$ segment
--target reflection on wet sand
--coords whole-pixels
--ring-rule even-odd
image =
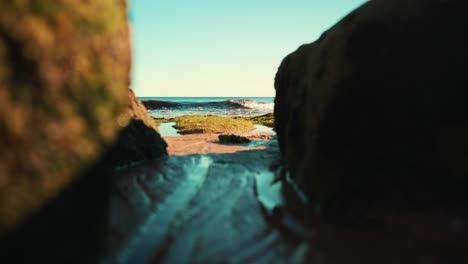
[[[464,253],[467,247],[467,217],[445,211],[415,212],[411,213],[393,212],[383,208],[362,219],[363,225],[345,225],[313,215],[307,205],[299,205],[290,185],[280,175],[278,168],[279,153],[277,143],[273,140],[263,149],[220,154],[172,156],[162,161],[147,162],[127,170],[123,169],[119,173],[122,179],[113,197],[112,226],[105,263],[222,263],[226,262],[235,263],[445,263],[441,260],[453,259],[458,263],[465,260]],[[377,224],[368,219],[379,220]],[[360,220],[358,213],[355,222]]]

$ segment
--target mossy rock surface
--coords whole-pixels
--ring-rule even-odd
[[[249,117],[248,120],[250,120],[255,124],[263,125],[272,128],[274,128],[274,117],[273,113],[268,113],[270,114],[267,114],[259,116]]]
[[[114,139],[120,128],[128,123],[124,110],[128,102],[128,94],[130,59],[129,26],[127,22],[127,1],[102,0],[96,1],[62,0],[52,1],[26,0],[1,1],[0,32],[0,150],[0,235],[34,211],[66,185],[73,181],[75,176],[90,166]]]
[[[207,133],[234,133],[247,132],[251,131],[255,129],[251,121],[240,118],[213,116],[189,115],[184,116],[176,117],[172,119],[176,124],[175,128],[182,134]]]

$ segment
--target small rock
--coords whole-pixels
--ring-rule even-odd
[[[251,142],[251,140],[245,137],[232,134],[230,135],[220,135],[218,136],[220,143],[231,144],[238,144],[247,143]]]

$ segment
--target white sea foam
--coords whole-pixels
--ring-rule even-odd
[[[261,110],[266,111],[273,111],[274,105],[274,103],[258,102],[259,101],[247,100],[229,100],[229,102],[248,108]]]
[[[156,98],[163,103],[150,105],[148,110],[151,116],[158,118],[168,118],[186,115],[206,115],[229,116],[257,116],[272,113],[274,108],[273,98],[258,98],[254,99],[234,98],[180,98],[179,101],[170,98],[163,100],[159,100],[162,98]]]

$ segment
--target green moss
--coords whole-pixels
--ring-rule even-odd
[[[130,51],[126,1],[103,0],[99,1],[69,1],[13,0],[2,1],[0,25],[0,81],[1,85],[0,108],[0,148],[19,151],[4,151],[0,157],[0,236],[42,206],[79,176],[81,172],[92,165],[113,141],[121,128],[118,119],[128,103],[127,88],[129,83]]]
[[[58,1],[46,1],[48,2],[41,0],[31,0],[29,4],[30,4],[31,13],[38,16],[43,18],[49,22],[53,22],[55,18],[57,13],[59,12],[61,7],[62,7],[60,2]]]
[[[158,126],[163,123],[172,122],[176,122],[175,128],[182,134],[209,133],[233,133],[246,132],[254,130],[253,124],[258,124],[274,128],[274,118],[272,113],[260,116],[252,117],[230,117],[212,116],[190,115],[177,117],[169,119],[163,118],[153,118]]]
[[[247,118],[247,120],[251,120],[254,124],[258,124],[273,128],[274,128],[274,117],[272,113],[268,113],[270,114],[267,114],[259,116]]]
[[[188,116],[183,116],[174,118],[173,120],[176,124],[175,128],[179,130],[177,131],[182,134],[205,133],[233,133],[246,132],[254,130],[254,127],[252,121],[241,118],[237,118],[214,116],[186,115]]]

